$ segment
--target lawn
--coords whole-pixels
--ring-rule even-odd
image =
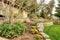
[[[44,28],[44,32],[49,35],[51,40],[60,40],[60,25],[51,25],[53,26],[46,27]]]

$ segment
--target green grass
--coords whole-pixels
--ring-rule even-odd
[[[44,32],[49,35],[51,40],[60,40],[60,25],[51,25],[53,26],[46,27],[44,28]]]

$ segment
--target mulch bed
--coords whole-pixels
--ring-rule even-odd
[[[24,34],[15,38],[9,39],[10,40],[36,40],[34,38],[35,34],[32,34],[29,32],[31,28],[32,27],[30,23],[27,23],[27,25],[26,32],[22,33]],[[39,34],[40,34],[40,33],[39,32]]]

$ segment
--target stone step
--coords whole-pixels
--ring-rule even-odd
[[[42,32],[41,31],[42,36],[46,39],[49,39],[49,36],[46,34]]]

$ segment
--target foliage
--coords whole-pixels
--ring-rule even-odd
[[[22,35],[23,33],[24,31],[25,33],[26,26],[25,28],[25,24],[19,22],[13,23],[15,24],[10,24],[7,22],[2,22],[4,23],[0,24],[0,35],[3,36],[10,38],[17,37],[18,35]]]
[[[35,0],[30,1],[32,0],[16,0],[15,3],[20,6],[21,9],[22,7],[22,11],[25,10],[31,12],[33,12],[36,13],[34,12],[39,10],[38,7],[39,7]]]
[[[35,26],[32,26],[31,31],[30,29],[30,33],[35,34],[39,33],[38,32],[38,31]]]
[[[35,40],[41,40],[42,38],[42,36],[40,35],[35,35],[34,39],[35,37]]]
[[[57,13],[54,15],[60,18],[60,13]]]
[[[54,25],[46,27],[45,26],[44,31],[45,33],[50,36],[51,40],[60,40],[60,25]]]
[[[41,10],[43,9],[41,8],[43,8],[44,12],[45,13],[40,14],[42,15],[46,14],[45,15],[46,18],[51,17],[48,19],[51,19],[52,15],[52,10],[54,6],[54,0],[52,0],[47,4],[41,4],[43,7],[41,7],[40,11]],[[43,16],[42,16],[43,18],[45,17]],[[45,2],[44,0],[43,3]],[[49,15],[51,16],[48,16]]]
[[[43,9],[42,9],[40,13],[40,17],[45,18],[45,13]]]
[[[33,14],[29,14],[28,17],[31,18],[38,18],[36,14],[32,13]]]
[[[55,13],[55,16],[60,18],[60,1],[57,8],[56,6],[56,12],[58,13]]]

